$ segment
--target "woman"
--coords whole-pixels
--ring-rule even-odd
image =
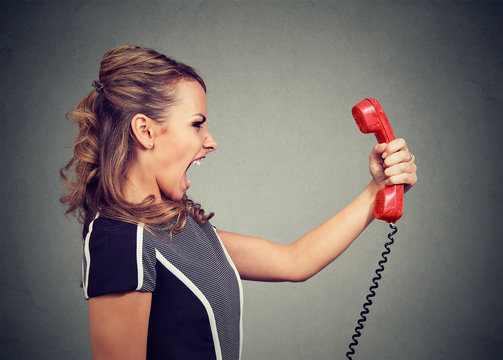
[[[84,226],[83,288],[88,303],[92,354],[95,359],[238,359],[241,351],[241,313],[242,295],[240,279],[268,281],[303,281],[314,275],[340,255],[373,219],[373,203],[376,193],[386,184],[405,184],[406,191],[417,181],[416,166],[403,138],[375,146],[370,155],[371,182],[348,206],[318,227],[310,231],[289,245],[281,245],[261,239],[214,229],[208,221],[213,214],[206,215],[202,209],[183,194],[191,186],[186,176],[187,168],[217,149],[217,143],[207,130],[205,84],[195,70],[150,49],[122,45],[106,53],[101,62],[99,81],[93,82],[94,88],[69,115],[76,121],[79,131],[74,147],[74,156],[60,173],[68,186],[68,194],[61,199],[68,207],[67,212],[79,214]],[[77,178],[72,181],[65,174],[74,171]]]

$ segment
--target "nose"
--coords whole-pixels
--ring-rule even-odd
[[[218,147],[218,145],[216,141],[211,134],[207,131],[207,135],[204,141],[203,146],[204,148],[208,150],[208,152],[215,151]]]

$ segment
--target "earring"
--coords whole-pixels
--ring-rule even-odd
[[[153,142],[149,142],[148,145],[149,147],[153,147]]]

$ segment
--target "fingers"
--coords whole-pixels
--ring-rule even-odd
[[[394,153],[401,150],[407,150],[407,146],[406,141],[402,138],[398,138],[394,140],[387,144],[386,152],[389,154]]]
[[[415,173],[417,169],[417,167],[415,163],[414,162],[414,156],[413,159],[409,161],[405,162],[401,162],[397,164],[390,167],[385,168],[384,173],[386,177],[390,177],[398,175],[404,173]]]
[[[375,145],[371,154],[371,156],[375,156],[377,158],[382,159],[382,155],[383,153],[386,149],[388,145],[389,144],[384,143],[380,143],[380,144]]]
[[[384,184],[389,185],[404,184],[406,187],[406,191],[411,187],[417,182],[417,166],[415,163],[415,158],[412,154],[411,160],[405,162],[401,162],[397,164],[390,167],[385,168],[384,172],[386,179]]]
[[[394,185],[403,184],[409,187],[413,186],[417,181],[417,176],[415,172],[411,173],[400,173],[400,174],[388,177],[385,182],[386,185]]]
[[[407,145],[404,139],[400,138],[394,140],[388,144],[385,150],[382,154],[384,161],[384,167],[390,167],[394,165],[398,164],[402,162],[407,162],[411,161],[412,154],[408,151]]]
[[[387,147],[386,143],[376,144],[372,151],[370,155],[370,162],[372,163],[376,163],[382,165],[384,160],[383,161],[384,157],[382,155],[384,151],[385,151]]]
[[[386,185],[391,185],[402,184],[406,185],[407,189],[414,185],[417,181],[417,174],[416,176],[417,167],[415,163],[415,158],[413,154],[411,154],[404,139],[400,138],[394,140],[388,144],[385,150],[382,154],[384,160],[383,165],[384,169],[385,181]]]
[[[394,140],[388,144],[379,144],[374,147],[370,155],[370,162],[369,166],[371,174],[374,180],[378,185],[383,184],[391,185],[404,184],[404,188],[407,192],[417,181],[415,158],[410,152],[404,139],[400,138]]]
[[[385,167],[389,167],[402,163],[410,162],[412,159],[412,154],[407,150],[402,150],[389,155],[387,155],[384,160],[384,165]]]

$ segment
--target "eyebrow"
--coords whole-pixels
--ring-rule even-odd
[[[200,113],[197,113],[192,116],[198,116],[202,118],[202,123],[206,122],[206,116]]]

